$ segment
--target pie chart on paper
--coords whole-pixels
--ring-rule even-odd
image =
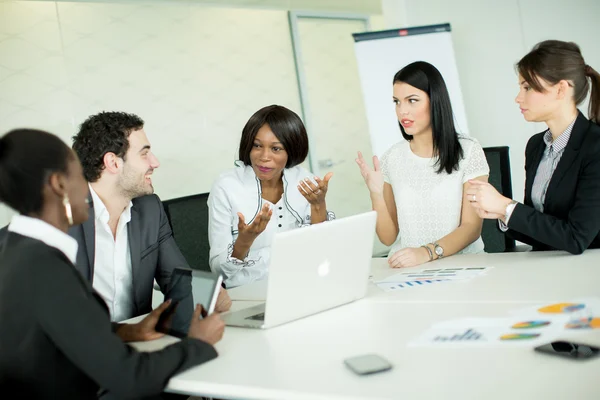
[[[516,329],[528,329],[544,327],[545,326],[550,325],[550,321],[536,320],[532,321],[529,321],[519,322],[512,325],[511,328]]]
[[[596,329],[600,328],[600,318],[595,317],[597,318],[593,318],[590,320],[586,319],[582,319],[573,321],[570,322],[565,325],[565,328],[570,329]]]
[[[512,333],[510,334],[505,334],[499,337],[499,339],[504,341],[507,340],[523,340],[534,339],[540,336],[540,334],[538,333]]]
[[[569,313],[581,310],[585,308],[585,304],[575,303],[556,303],[558,304],[547,305],[537,310],[541,313],[553,313],[551,314]]]

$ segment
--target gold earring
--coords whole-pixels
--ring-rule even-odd
[[[67,194],[65,194],[63,198],[63,205],[65,209],[66,216],[70,227],[71,226],[73,225],[72,209],[70,204],[69,199]]]

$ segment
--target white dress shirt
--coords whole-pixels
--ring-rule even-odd
[[[230,288],[267,278],[270,258],[270,247],[275,234],[311,224],[311,206],[296,187],[302,179],[315,176],[305,169],[298,166],[284,170],[283,174],[284,192],[280,200],[275,205],[262,198],[261,184],[251,166],[239,165],[235,168],[223,173],[214,183],[208,199],[209,213],[209,221],[210,265],[213,272],[223,274],[225,285]],[[273,211],[271,218],[265,230],[255,239],[245,259],[241,260],[232,257],[234,243],[238,236],[238,211],[244,215],[246,224],[251,224],[265,202],[268,203]],[[335,219],[335,215],[331,212],[327,212],[327,220]]]
[[[75,264],[77,255],[78,245],[77,241],[66,233],[49,224],[42,220],[21,215],[15,215],[11,220],[8,231],[35,239],[43,242],[47,245],[56,248],[66,255],[73,265]]]
[[[132,317],[134,309],[132,267],[127,225],[131,218],[131,201],[122,213],[119,219],[115,238],[109,225],[109,213],[101,199],[90,185],[95,215],[95,251],[93,287],[102,297],[108,306],[112,321],[121,321]]]

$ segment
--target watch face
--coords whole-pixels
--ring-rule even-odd
[[[441,247],[437,246],[436,245],[435,250],[436,254],[439,256],[443,254],[443,249]]]

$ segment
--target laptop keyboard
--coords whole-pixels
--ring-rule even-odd
[[[247,317],[244,319],[253,320],[264,321],[264,318],[265,314],[263,311],[262,313],[256,314],[252,316]]]

